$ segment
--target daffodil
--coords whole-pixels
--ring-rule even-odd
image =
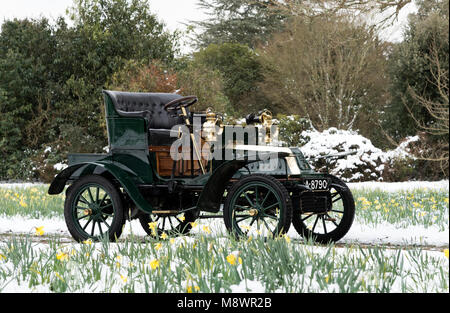
[[[91,239],[89,239],[84,241],[81,243],[88,245],[92,245],[92,243],[93,243]]]
[[[153,235],[156,236],[156,232],[157,222],[152,222],[148,223],[149,227],[151,230]]]
[[[155,259],[151,261],[150,264],[151,268],[154,270],[159,267],[159,260]]]
[[[70,256],[66,253],[62,252],[58,252],[56,256],[57,259],[61,261],[67,261],[69,257]]]
[[[449,249],[444,249],[443,251],[446,258],[449,258]]]
[[[192,286],[188,286],[187,289],[187,293],[192,293],[193,291],[192,290]]]
[[[204,226],[203,229],[204,232],[208,234],[211,234],[211,230],[210,230],[209,226]]]
[[[6,256],[2,254],[0,254],[0,262],[2,260],[6,260]]]
[[[229,264],[234,265],[236,264],[236,256],[233,254],[231,254],[227,256],[226,259]]]
[[[155,243],[155,249],[158,250],[162,248],[162,244],[161,243],[157,243],[156,245]]]
[[[44,235],[44,231],[43,230],[44,226],[39,226],[41,227],[36,227],[35,230],[35,234],[39,236],[40,236]]]
[[[168,238],[168,236],[164,231],[161,236],[162,239],[164,240]]]
[[[127,282],[127,277],[122,275],[120,275],[120,277],[124,284],[125,283]]]
[[[27,203],[25,202],[24,202],[23,198],[20,198],[20,203],[19,201],[20,206],[25,207],[27,207]]]
[[[183,223],[185,221],[185,217],[184,214],[179,217],[178,217]]]

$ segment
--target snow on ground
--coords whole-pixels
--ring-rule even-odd
[[[436,227],[410,226],[406,228],[387,223],[375,225],[376,226],[361,224],[355,221],[347,235],[339,243],[378,244],[389,244],[396,245],[411,244],[424,246],[427,245],[440,247],[449,245],[449,229],[443,231]],[[6,234],[25,233],[34,234],[36,227],[44,226],[44,231],[46,235],[58,235],[71,238],[70,234],[63,218],[31,219],[33,218],[18,216],[10,217],[0,215],[0,234]],[[449,180],[443,180],[434,182],[418,181],[400,182],[396,183],[374,182],[350,183],[348,184],[351,190],[378,190],[390,192],[405,191],[412,192],[416,189],[441,190],[449,190]],[[192,230],[193,234],[202,232],[202,226],[207,225],[211,229],[212,233],[221,236],[226,235],[227,233],[222,219],[208,220],[200,220],[198,226]],[[121,238],[125,238],[131,234],[139,236],[146,236],[145,232],[138,221],[134,219],[131,223],[127,222]],[[17,187],[26,187],[35,186],[37,183],[1,183],[0,187],[12,188]],[[292,239],[301,238],[292,226],[288,234]]]
[[[391,224],[381,224],[374,226],[370,226],[358,223],[356,220],[347,234],[339,243],[352,244],[350,243],[372,245],[376,244],[383,245],[405,245],[432,246],[441,247],[449,245],[449,230],[440,231],[438,227],[411,226],[407,228],[399,228]],[[71,238],[64,220],[62,218],[40,219],[32,219],[19,216],[12,217],[0,216],[0,234],[29,234],[34,235],[36,227],[43,227],[45,234],[49,236],[56,235]],[[212,220],[201,220],[198,225],[191,232],[192,234],[201,233],[203,226],[208,225],[212,232],[212,235],[222,236],[226,236],[227,233],[222,219]],[[123,239],[131,235],[138,236],[147,236],[137,219],[131,222],[127,222],[121,237]],[[292,226],[287,235],[294,239],[302,239]]]
[[[444,190],[449,191],[449,180],[442,180],[440,181],[417,181],[395,182],[376,182],[368,181],[370,182],[347,183],[347,184],[351,190],[378,190],[382,191],[391,192],[405,191],[412,192],[416,189],[431,190]]]
[[[48,184],[36,182],[26,182],[14,183],[4,182],[0,182],[0,188],[26,188],[40,186],[48,185]]]

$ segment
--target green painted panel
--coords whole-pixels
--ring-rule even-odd
[[[109,141],[111,150],[120,149],[137,149],[148,150],[148,139],[147,134],[146,123],[143,118],[108,118],[107,121],[108,125],[109,137]]]

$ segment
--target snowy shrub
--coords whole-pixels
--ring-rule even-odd
[[[353,131],[339,130],[335,128],[331,128],[322,132],[307,130],[301,133],[303,138],[307,138],[308,142],[300,148],[305,156],[310,159],[310,163],[316,171],[326,171],[327,167],[330,173],[350,182],[361,181],[375,181],[382,180],[382,177],[386,155],[381,149],[375,147],[370,140]],[[357,150],[356,154],[347,156],[339,159],[335,158],[326,160],[323,156],[346,152],[352,150]]]

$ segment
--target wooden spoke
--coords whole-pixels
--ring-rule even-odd
[[[89,214],[89,219],[85,225],[84,224],[83,230],[85,230],[90,222],[92,221],[92,218]]]
[[[325,234],[327,233],[327,230],[325,220],[324,215],[322,215],[322,222]]]
[[[318,218],[319,220],[319,215],[317,215],[315,222],[312,229],[312,232],[314,232],[314,230],[317,224]]]

